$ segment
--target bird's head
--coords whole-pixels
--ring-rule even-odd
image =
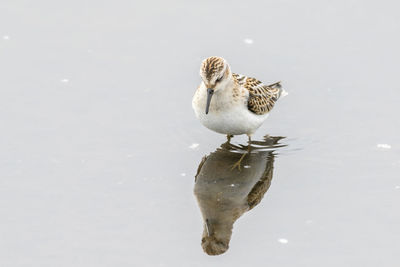
[[[226,60],[220,57],[210,57],[203,60],[200,69],[200,75],[207,89],[207,97],[206,114],[208,114],[209,107],[213,93],[218,91],[224,88],[230,80],[231,76],[232,76],[229,65]]]
[[[210,255],[219,255],[225,253],[229,248],[229,244],[232,233],[233,222],[230,221],[226,222],[220,222],[216,220],[212,220],[206,219],[204,225],[203,235],[202,240],[202,247],[205,252]]]

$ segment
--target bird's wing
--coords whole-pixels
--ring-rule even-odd
[[[273,152],[269,152],[268,159],[266,165],[266,167],[263,174],[260,178],[258,182],[254,185],[252,189],[248,195],[247,200],[249,206],[249,210],[253,209],[256,205],[258,205],[270,187],[273,175],[274,156]]]
[[[201,170],[204,164],[207,159],[207,156],[204,156],[201,161],[198,167],[195,177],[195,182],[197,182],[197,178],[200,173]]]
[[[273,107],[275,103],[281,95],[282,91],[281,87],[280,82],[275,83],[270,85],[266,85],[257,79],[237,74],[233,74],[235,82],[249,91],[248,108],[250,111],[258,115],[263,115],[269,112]]]

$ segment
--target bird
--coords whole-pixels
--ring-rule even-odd
[[[287,94],[281,87],[281,81],[272,84],[266,85],[257,79],[238,74],[232,72],[230,66],[226,60],[221,57],[214,56],[206,58],[202,61],[200,69],[200,76],[202,80],[195,93],[192,100],[192,106],[196,116],[205,127],[218,133],[225,134],[229,142],[234,135],[239,135],[246,134],[250,143],[252,134],[261,126],[280,97]]]
[[[194,194],[197,200],[203,219],[203,231],[201,240],[201,244],[204,252],[210,255],[219,255],[224,253],[228,250],[235,221],[244,214],[252,209],[259,204],[270,187],[274,168],[275,149],[286,146],[279,141],[285,137],[271,136],[265,136],[263,141],[257,141],[257,146],[253,147],[254,152],[246,159],[246,169],[242,172],[237,172],[227,171],[227,167],[239,157],[245,147],[234,145],[229,142],[224,143],[215,151],[204,157],[199,164],[195,178]]]

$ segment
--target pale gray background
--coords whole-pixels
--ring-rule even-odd
[[[0,266],[271,266],[400,266],[400,140],[399,103],[400,18],[398,1],[127,1],[33,1],[1,0],[0,8]],[[266,82],[282,81],[289,95],[278,103],[266,124],[256,133],[255,140],[267,134],[287,137],[283,142],[289,146],[278,151],[272,185],[264,200],[235,224],[230,250],[222,256],[211,257],[203,253],[200,244],[202,228],[201,216],[193,195],[194,175],[201,157],[215,150],[225,138],[206,129],[196,120],[191,109],[191,98],[200,81],[198,71],[201,59],[217,54],[226,58],[234,71],[256,77]],[[239,136],[233,142],[242,144],[247,139]],[[378,148],[377,144],[389,144],[391,148]],[[279,238],[287,238],[288,244],[278,243]]]

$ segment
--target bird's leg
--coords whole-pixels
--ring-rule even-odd
[[[240,172],[241,168],[241,163],[244,158],[248,152],[244,152],[246,153],[243,153],[239,160],[232,166],[231,170],[233,170],[237,167]]]
[[[238,161],[232,166],[231,170],[235,169],[237,167],[240,172],[241,168],[241,163],[245,156],[250,153],[251,145],[251,135],[248,134],[248,148],[246,152],[242,154],[242,155]]]
[[[227,136],[228,144],[230,142],[232,137],[233,137],[233,135],[227,134]]]

